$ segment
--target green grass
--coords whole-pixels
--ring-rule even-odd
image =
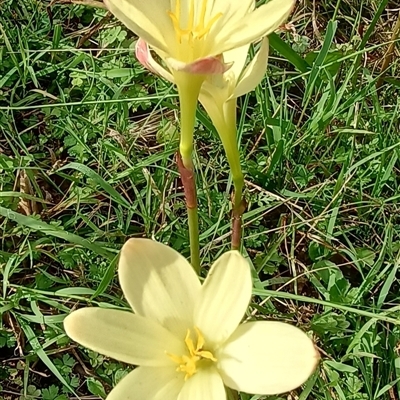
[[[62,320],[73,308],[87,304],[126,307],[115,275],[118,250],[128,237],[150,237],[169,244],[188,258],[188,236],[183,194],[174,159],[177,143],[177,97],[173,87],[145,71],[133,57],[134,36],[99,9],[57,4],[47,10],[45,2],[5,0],[1,5],[0,36],[0,273],[0,398],[57,400],[102,398],[128,371],[128,367],[75,345],[63,332]],[[323,356],[320,368],[304,387],[291,394],[293,399],[383,399],[392,400],[400,398],[399,309],[400,216],[399,212],[400,118],[398,48],[379,90],[376,84],[380,76],[380,66],[398,15],[396,0],[319,1],[315,8],[298,6],[292,20],[298,33],[281,32],[271,37],[272,53],[267,76],[255,92],[239,100],[239,137],[249,205],[244,216],[244,252],[254,267],[254,297],[248,316],[284,320],[311,332]],[[222,147],[206,114],[199,107],[195,159],[198,176],[202,264],[205,270],[218,255],[229,249],[231,180]]]

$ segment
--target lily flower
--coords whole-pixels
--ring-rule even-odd
[[[114,15],[153,49],[165,63],[177,86],[181,107],[181,137],[180,150],[185,167],[191,169],[191,156],[193,145],[193,133],[198,95],[202,84],[207,75],[221,74],[231,67],[222,61],[221,56],[224,52],[253,42],[273,32],[279,25],[283,23],[293,8],[294,0],[273,0],[259,7],[255,8],[255,0],[104,0],[107,7]]]
[[[136,34],[161,56],[173,71],[184,71],[196,74],[221,73],[223,69],[219,57],[224,52],[256,41],[272,32],[286,20],[294,5],[294,0],[272,0],[259,7],[255,8],[255,0],[105,0],[106,7],[132,31]]]
[[[224,62],[232,65],[231,69],[220,75],[208,76],[201,89],[199,100],[210,117],[220,136],[226,151],[229,155],[230,142],[234,142],[236,147],[236,108],[237,98],[255,89],[264,76],[267,67],[269,51],[269,41],[266,36],[262,41],[259,50],[251,61],[247,64],[247,60],[249,49],[249,45],[244,46],[228,51],[223,54]]]
[[[72,312],[64,321],[64,327],[69,337],[92,350],[126,363],[139,366],[122,379],[108,395],[107,400],[190,400],[197,399],[220,400],[226,399],[226,388],[257,394],[275,394],[292,390],[305,382],[315,369],[319,359],[319,355],[309,337],[299,329],[288,324],[274,321],[259,321],[240,324],[251,298],[252,284],[250,266],[238,251],[229,251],[216,260],[202,285],[190,264],[178,253],[165,245],[146,239],[131,239],[123,246],[118,269],[120,283],[125,296],[134,313],[115,309],[85,308]]]

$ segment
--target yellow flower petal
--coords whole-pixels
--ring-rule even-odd
[[[198,369],[199,370],[186,381],[179,395],[177,400],[225,400],[226,398],[225,389],[221,378],[216,369],[212,367]]]
[[[217,31],[230,24],[233,24],[241,20],[242,16],[255,9],[255,0],[232,0],[228,1],[224,0],[214,0],[210,15],[222,14],[220,20],[218,20],[214,29]]]
[[[229,71],[234,73],[235,80],[237,81],[241,75],[244,69],[248,55],[249,48],[249,44],[246,45],[232,49],[232,50],[227,51],[223,54],[224,62],[228,64],[233,64]]]
[[[219,46],[213,50],[218,53],[222,53],[233,48],[250,43],[273,32],[287,19],[293,8],[294,4],[294,0],[271,0],[270,2],[257,8],[253,11],[244,15],[235,24],[227,26],[216,34],[214,38],[215,44]]]
[[[120,283],[125,296],[134,311],[138,314],[155,320],[182,339],[185,337],[187,329],[192,326],[193,311],[195,302],[201,287],[198,277],[187,260],[174,250],[166,245],[147,239],[129,239],[122,248],[118,269]]]
[[[294,389],[304,383],[315,370],[319,360],[319,355],[312,342],[303,331],[293,326],[279,322],[265,321],[247,323],[239,326],[222,348],[217,352],[218,366],[225,385],[233,389],[254,394],[272,395],[286,392]]]
[[[194,323],[200,330],[204,336],[207,344],[217,345],[227,339],[236,328],[242,319],[251,298],[252,284],[250,268],[248,263],[240,253],[236,251],[229,251],[221,256],[213,265],[201,289],[199,300],[195,308]]]
[[[162,366],[173,365],[170,359],[164,351],[180,354],[184,349],[182,342],[176,338],[173,334],[155,322],[132,313],[118,310],[95,308],[85,308],[72,312],[64,321],[64,327],[68,336],[80,344],[102,354],[120,361],[135,365]]]
[[[106,400],[176,400],[181,389],[184,383],[184,380],[181,373],[175,371],[175,368],[165,367],[138,367],[121,380],[108,396]]]
[[[262,42],[259,50],[246,68],[239,80],[236,87],[232,97],[238,97],[243,95],[255,89],[257,85],[261,82],[265,74],[268,62],[269,48],[269,41],[267,37],[265,37]]]
[[[113,15],[117,18],[133,32],[152,46],[157,48],[166,52],[170,52],[171,48],[175,41],[173,35],[174,31],[172,26],[172,22],[167,13],[170,7],[170,0],[104,0],[104,2]]]
[[[219,90],[217,88],[213,89],[210,83],[205,82],[202,88],[199,96],[199,100],[202,105],[211,119],[213,124],[219,133],[222,129],[225,129],[225,125],[223,111],[223,105],[226,100],[225,91]]]

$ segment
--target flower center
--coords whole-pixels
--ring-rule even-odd
[[[195,15],[195,3],[200,0],[189,0],[190,2],[189,12],[186,27],[181,26],[181,21],[182,17],[181,10],[181,0],[175,0],[175,12],[169,11],[167,12],[172,21],[176,34],[178,42],[181,44],[184,38],[186,39],[191,46],[193,46],[195,40],[200,40],[209,32],[213,25],[222,15],[222,13],[218,13],[211,18],[206,22],[206,13],[208,0],[202,0],[199,15]]]
[[[167,354],[174,362],[178,364],[177,371],[185,372],[185,381],[197,372],[197,368],[202,364],[212,361],[212,362],[216,362],[217,360],[210,351],[204,350],[205,341],[203,336],[199,329],[195,326],[194,330],[197,336],[196,345],[192,339],[190,329],[188,329],[185,339],[185,343],[188,350],[188,354],[180,356],[168,353]]]

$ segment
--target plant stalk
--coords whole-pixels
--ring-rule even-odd
[[[244,179],[240,162],[240,156],[236,136],[236,99],[233,99],[226,102],[223,107],[224,121],[214,122],[219,133],[225,151],[232,175],[232,180],[234,188],[234,192],[232,198],[232,225],[231,248],[234,250],[239,250],[241,245],[242,223],[242,217],[246,207],[246,203],[243,197]]]
[[[180,119],[181,131],[179,153],[177,156],[177,163],[183,186],[185,195],[188,217],[188,221],[190,248],[190,256],[191,264],[197,274],[200,274],[200,257],[199,234],[198,215],[197,196],[194,170],[192,157],[193,147],[193,136],[196,114],[198,98],[201,86],[204,80],[203,76],[189,74],[182,72],[175,72],[174,77],[177,85],[180,103]]]
[[[177,153],[177,162],[180,175],[184,190],[188,217],[189,237],[190,245],[191,263],[196,272],[199,274],[200,270],[200,259],[198,217],[197,196],[196,189],[194,169],[187,169],[184,165],[180,153]]]

